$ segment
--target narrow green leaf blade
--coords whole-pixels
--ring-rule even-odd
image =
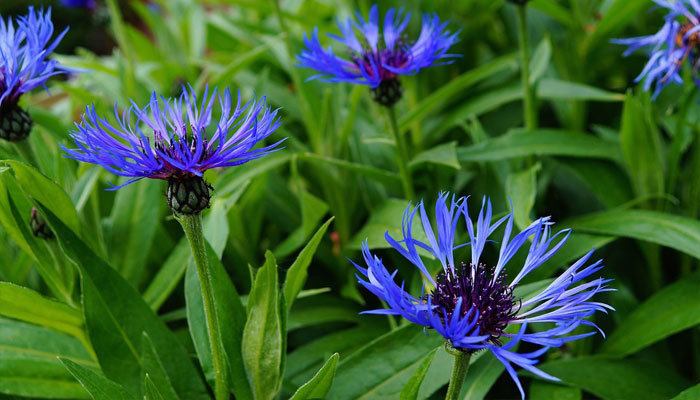
[[[650,112],[646,112],[642,103],[639,99],[628,92],[624,103],[620,135],[620,140],[625,162],[634,187],[638,196],[644,196],[664,193],[664,177],[661,150],[660,135],[654,121],[651,121]]]
[[[683,391],[673,398],[672,400],[697,400],[700,396],[700,384],[691,387]]]
[[[281,310],[279,309],[278,278],[277,265],[273,254],[269,250],[266,254],[266,262],[257,273],[254,285],[248,297],[248,318],[244,328],[242,341],[243,359],[253,390],[256,399],[266,400],[274,398],[280,386],[281,381],[280,370],[282,363],[283,336],[287,333],[282,331]]]
[[[415,400],[418,398],[418,394],[420,387],[439,348],[436,348],[425,357],[412,376],[410,377],[408,381],[404,386],[399,396],[399,400]]]
[[[303,288],[305,282],[308,275],[307,271],[318,246],[328,227],[334,218],[331,218],[321,226],[316,232],[311,239],[299,254],[292,265],[287,272],[283,288],[286,302],[287,314],[292,306],[294,301],[299,293]]]
[[[84,338],[83,323],[83,316],[79,311],[67,305],[48,298],[30,289],[7,282],[0,282],[0,314],[13,318],[43,326],[72,335],[80,339]]]
[[[618,160],[622,158],[620,149],[606,141],[600,139],[593,136],[579,133],[562,131],[551,129],[542,129],[531,132],[518,129],[505,135],[466,147],[458,148],[458,157],[461,162],[495,161],[534,155],[544,155],[607,159]]]
[[[90,396],[61,364],[58,357],[68,358],[88,368],[97,369],[98,365],[93,361],[84,346],[75,338],[49,329],[0,317],[0,393],[10,395],[38,398],[86,399]]]
[[[104,376],[69,359],[60,357],[59,359],[65,367],[75,378],[90,394],[93,400],[134,400],[135,398],[120,385],[115,382],[110,380]]]
[[[688,382],[666,367],[648,361],[628,359],[622,360],[617,360],[598,357],[582,357],[575,359],[554,361],[543,364],[540,368],[544,371],[561,379],[563,383],[580,388],[604,399],[633,400],[643,399],[654,400],[666,400],[677,394],[684,388],[688,386]]]
[[[142,338],[141,347],[142,345],[142,357],[141,357],[144,382],[149,381],[159,394],[165,395],[169,399],[180,399],[175,391],[159,356],[146,332],[144,332]],[[148,388],[145,386],[144,391]]]
[[[159,354],[178,394],[183,398],[201,399],[208,398],[205,387],[185,350],[165,324],[147,305],[136,290],[112,268],[86,246],[53,212],[39,203],[40,211],[51,227],[65,253],[74,261],[81,271],[83,294],[83,306],[88,333],[103,371],[107,377],[121,384],[132,393],[139,393],[142,386],[140,362],[140,355],[137,350],[143,331],[147,332]]]
[[[405,373],[418,365],[423,357],[442,344],[444,340],[440,335],[432,334],[426,336],[420,327],[410,324],[401,327],[376,339],[362,348],[356,351],[339,363],[335,383],[328,394],[327,399],[361,399],[390,398],[399,394],[402,386],[410,377],[411,372]],[[383,387],[391,383],[395,383],[397,379],[403,382],[398,382],[399,387],[396,392],[388,393],[382,393]]]
[[[165,400],[165,399],[160,392],[148,374],[144,375],[144,400]]]
[[[514,221],[517,227],[523,230],[531,224],[530,214],[535,203],[535,199],[537,188],[537,173],[541,168],[541,164],[538,163],[524,170],[511,173],[506,180],[506,191],[507,199],[513,206]]]
[[[621,236],[654,243],[669,247],[690,255],[696,258],[700,258],[700,221],[660,212],[643,210],[612,210],[587,215],[569,220],[563,223],[577,231],[606,235]]]
[[[618,328],[606,339],[601,350],[604,353],[620,357],[631,354],[673,334],[696,325],[700,324],[700,274],[696,273],[681,279],[657,292],[642,304],[620,324]]]
[[[332,385],[339,357],[339,353],[334,353],[317,373],[306,383],[297,390],[290,400],[303,400],[310,399],[325,398]]]

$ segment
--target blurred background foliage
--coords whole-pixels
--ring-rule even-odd
[[[552,215],[559,229],[575,229],[567,245],[524,283],[545,280],[594,246],[607,267],[602,271],[619,291],[602,298],[618,310],[595,318],[608,337],[595,336],[549,352],[541,369],[562,378],[562,384],[541,381],[523,373],[530,398],[669,399],[700,381],[700,280],[697,267],[700,256],[700,104],[695,85],[671,86],[654,102],[632,82],[646,61],[643,52],[625,59],[610,38],[654,33],[663,21],[649,0],[531,0],[528,17],[532,60],[530,81],[536,86],[540,121],[535,132],[524,132],[514,5],[496,0],[380,1],[380,11],[400,4],[413,14],[408,33],[417,34],[421,12],[435,12],[461,34],[451,52],[463,55],[450,65],[431,68],[402,81],[406,92],[396,108],[410,148],[412,173],[420,198],[403,200],[385,113],[371,101],[367,87],[308,81],[313,72],[295,68],[294,55],[301,51],[303,34],[318,26],[321,32],[337,33],[335,18],[346,19],[356,9],[366,16],[372,1],[283,0],[278,11],[273,0],[215,0],[105,1],[94,10],[67,8],[41,1],[3,0],[0,11],[4,18],[26,12],[27,5],[52,5],[56,29],[71,28],[54,57],[69,66],[89,72],[49,82],[51,95],[38,89],[22,98],[36,125],[30,139],[46,179],[9,160],[0,170],[1,223],[0,279],[33,290],[26,293],[6,283],[0,295],[0,350],[0,394],[44,398],[82,398],[88,395],[56,359],[58,355],[95,369],[80,308],[80,287],[67,255],[25,233],[31,204],[25,194],[51,202],[51,210],[141,294],[189,351],[195,353],[186,318],[184,277],[190,255],[181,230],[165,205],[163,182],[141,181],[115,192],[103,190],[119,179],[98,167],[63,158],[58,143],[69,144],[68,131],[89,103],[106,115],[133,102],[144,105],[152,92],[175,97],[187,83],[201,93],[206,85],[239,89],[244,99],[265,95],[269,103],[282,109],[283,125],[272,141],[288,135],[284,150],[243,166],[206,173],[215,190],[212,208],[204,213],[206,237],[240,294],[251,291],[251,267],[263,265],[268,248],[276,256],[282,278],[313,234],[332,217],[308,270],[306,287],[292,307],[288,322],[287,365],[280,396],[285,399],[312,376],[335,351],[341,354],[330,398],[397,398],[402,386],[439,342],[407,330],[372,341],[391,330],[387,318],[357,315],[360,310],[382,306],[359,289],[349,259],[358,260],[360,243],[367,237],[371,248],[387,248],[383,232],[398,232],[407,201],[432,203],[441,190],[472,196],[472,207],[486,194],[502,216],[512,207],[521,230],[537,216]],[[517,398],[517,391],[499,362],[476,358],[464,389],[471,398]],[[439,399],[449,376],[449,355],[439,349],[417,397]],[[420,291],[419,272],[392,252],[379,253]],[[21,160],[11,146],[1,143],[0,159]],[[29,377],[38,377],[39,383],[29,386]]]

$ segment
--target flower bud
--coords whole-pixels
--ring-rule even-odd
[[[211,191],[213,189],[202,177],[194,176],[182,176],[168,179],[167,199],[170,207],[173,212],[179,214],[197,214],[210,206]]]
[[[382,81],[379,86],[371,89],[372,99],[379,104],[386,107],[391,107],[402,98],[402,85],[398,79],[394,78],[395,79],[387,79]]]
[[[40,215],[36,209],[37,208],[32,207],[31,212],[29,223],[31,229],[34,235],[39,238],[46,239],[50,239],[54,237],[54,235],[50,228],[45,221]]]
[[[26,139],[30,134],[33,124],[32,120],[28,113],[22,109],[16,104],[10,104],[6,105],[0,106],[0,138],[8,141],[15,142]]]

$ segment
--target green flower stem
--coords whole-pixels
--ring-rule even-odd
[[[449,384],[447,393],[445,399],[448,400],[456,400],[458,399],[463,385],[466,379],[470,361],[471,355],[453,348],[449,343],[446,346],[446,350],[454,356],[454,360],[452,373]]]
[[[526,17],[527,5],[516,5],[517,13],[517,22],[519,42],[521,57],[521,79],[523,90],[523,101],[525,126],[527,130],[531,131],[535,129],[537,125],[537,112],[535,106],[535,96],[530,81],[530,69],[529,42]]]
[[[15,142],[13,142],[18,154],[29,164],[41,172],[41,168],[37,158],[29,141],[29,138]]]
[[[221,335],[219,323],[213,291],[213,283],[206,252],[205,241],[203,233],[201,213],[177,216],[190,244],[198,274],[203,297],[208,336],[212,347],[212,355],[215,377],[215,400],[228,400],[230,396],[228,379],[229,371]]]
[[[391,126],[391,131],[395,141],[395,149],[397,162],[402,182],[405,197],[409,200],[414,200],[414,191],[409,168],[407,152],[405,142],[399,129],[396,114],[394,106],[386,108],[388,113]]]

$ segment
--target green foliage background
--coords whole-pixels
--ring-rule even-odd
[[[632,83],[645,61],[643,53],[625,59],[610,38],[655,33],[662,20],[649,0],[532,0],[529,4],[531,77],[538,101],[538,129],[524,131],[515,7],[504,1],[487,0],[379,2],[382,10],[400,4],[413,13],[408,35],[417,35],[420,12],[435,12],[462,33],[452,52],[464,55],[451,65],[430,68],[402,80],[406,93],[397,106],[401,129],[409,142],[412,173],[420,198],[404,200],[393,156],[393,143],[384,111],[371,101],[367,87],[304,81],[313,73],[296,67],[292,56],[301,50],[303,33],[319,25],[319,31],[337,33],[334,18],[345,19],[356,9],[367,15],[371,1],[285,0],[278,11],[274,1],[238,0],[119,2],[109,0],[93,12],[53,7],[57,29],[72,25],[55,59],[88,73],[50,81],[51,97],[40,89],[22,98],[36,125],[29,142],[40,160],[37,168],[28,167],[10,144],[0,143],[0,201],[0,392],[4,397],[59,398],[206,398],[213,375],[198,284],[185,238],[165,203],[163,182],[144,180],[115,192],[103,190],[119,179],[98,167],[63,158],[58,143],[69,145],[68,131],[87,105],[94,103],[103,115],[111,114],[113,104],[144,103],[152,92],[176,96],[185,81],[201,92],[206,85],[240,89],[244,100],[263,93],[274,107],[282,107],[283,126],[270,140],[287,136],[286,149],[247,165],[206,173],[215,190],[212,208],[204,212],[205,232],[215,273],[236,398],[314,398],[351,399],[441,398],[452,364],[437,334],[424,335],[419,328],[376,316],[358,315],[358,311],[382,306],[358,287],[349,259],[360,260],[359,246],[366,237],[372,249],[387,248],[383,232],[398,233],[407,200],[433,202],[441,190],[471,196],[475,207],[483,195],[491,196],[497,213],[506,214],[512,202],[518,228],[540,215],[552,215],[558,229],[575,229],[565,248],[523,282],[519,293],[530,294],[572,261],[594,247],[617,291],[600,297],[618,311],[594,317],[608,337],[595,336],[549,352],[540,367],[563,380],[552,384],[521,373],[529,398],[690,399],[699,394],[700,254],[700,106],[695,85],[669,86],[655,102]],[[463,394],[468,399],[518,397],[517,389],[494,357],[475,355]],[[31,235],[27,222],[33,204],[46,218],[58,239],[44,242]],[[419,273],[393,251],[379,251],[388,265],[397,267],[409,286],[421,290]],[[41,2],[3,1],[0,10],[4,18]],[[260,323],[267,327],[262,336],[253,333]],[[401,389],[410,381],[416,391]]]

